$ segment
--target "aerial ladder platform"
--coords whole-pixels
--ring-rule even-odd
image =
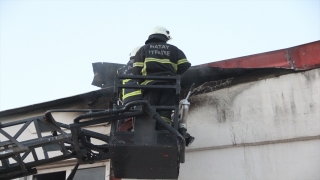
[[[115,77],[114,86],[114,96],[109,109],[58,109],[48,110],[43,116],[39,116],[8,123],[0,124],[0,133],[9,140],[0,142],[0,158],[1,162],[0,171],[0,179],[12,179],[37,174],[37,167],[59,161],[71,159],[77,159],[77,163],[71,174],[69,175],[68,180],[72,180],[79,165],[84,164],[90,164],[104,160],[110,159],[114,177],[119,178],[154,179],[178,179],[180,163],[185,163],[185,151],[186,121],[188,110],[190,103],[185,99],[180,102],[180,77],[162,76],[147,77],[145,76],[132,76],[122,75]],[[150,106],[146,100],[138,100],[130,102],[124,105],[117,103],[122,88],[139,89],[151,89],[155,88],[172,89],[176,90],[174,106]],[[119,84],[122,79],[151,80],[159,80],[171,82],[174,85],[131,85]],[[56,112],[65,113],[82,113],[75,118],[72,124],[66,124],[56,121],[52,114]],[[85,129],[85,127],[105,123],[111,123],[111,129],[109,135],[99,133]],[[36,132],[38,138],[21,141],[17,140],[30,124],[34,124]],[[172,110],[173,114],[172,116],[173,126],[171,126],[162,119],[156,111],[161,109]],[[129,131],[120,130],[125,119],[133,119],[133,129]],[[19,125],[20,129],[13,136],[6,132],[5,128]],[[35,149],[42,148],[45,157],[40,159]],[[163,126],[166,130],[155,130],[155,126],[156,122]],[[60,155],[50,157],[48,154],[53,151],[59,151]],[[103,144],[95,144],[91,142],[92,138],[100,140]],[[33,156],[33,160],[26,162],[26,156]],[[51,135],[42,135],[46,132],[51,132]]]

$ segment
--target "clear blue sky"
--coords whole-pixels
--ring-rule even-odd
[[[173,38],[169,43],[175,45],[184,51],[190,62],[195,65],[286,48],[319,40],[320,36],[320,0],[250,1],[177,1],[111,1],[105,0],[93,1],[81,1],[71,0],[63,1],[45,0],[41,1],[21,0],[0,0],[0,59],[0,110],[10,109],[57,99],[99,89],[91,85],[93,74],[91,62],[105,62],[124,63],[128,62],[130,50],[139,45],[143,45],[151,30],[155,26],[164,26],[169,30]]]

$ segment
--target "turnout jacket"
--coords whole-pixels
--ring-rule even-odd
[[[135,56],[133,64],[133,75],[154,76],[174,76],[183,74],[191,65],[187,59],[184,53],[180,49],[173,45],[166,43],[166,39],[163,39],[163,35],[151,35],[144,46],[142,46]],[[147,80],[140,84],[152,84],[157,81]]]
[[[122,100],[125,105],[127,103],[134,100],[138,100],[142,99],[141,90],[139,89],[132,89],[122,88]],[[130,57],[130,59],[127,65],[123,66],[123,67],[118,69],[117,72],[118,75],[133,75],[132,70],[133,63],[134,59],[134,57]],[[137,81],[132,79],[124,79],[123,81],[122,79],[122,84],[130,84],[132,85],[137,84]]]

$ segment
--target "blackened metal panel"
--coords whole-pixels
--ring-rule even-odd
[[[150,179],[177,179],[179,174],[178,157],[177,153],[179,148],[175,147],[170,147],[148,146],[118,146],[116,147],[110,147],[111,158],[112,160],[112,165],[114,170],[114,174],[116,178],[127,178]]]
[[[143,115],[135,117],[135,122],[134,128],[135,132],[134,139],[136,145],[152,145],[154,144],[155,128],[156,123],[154,119],[152,119],[146,114]]]
[[[94,74],[94,78],[92,82],[92,85],[104,88],[105,87],[109,87],[114,85],[114,76],[117,75],[117,70],[122,67],[124,66],[124,64],[110,63],[103,62],[100,62],[96,63],[92,63]]]
[[[149,135],[152,142],[142,143],[140,137],[135,139],[136,132],[136,128],[134,132],[116,132],[110,135],[109,152],[110,152],[112,165],[115,177],[120,178],[165,179],[169,178],[174,179],[178,177],[179,171],[179,152],[177,142],[177,138],[166,130],[160,131],[155,131],[153,127],[153,134]],[[137,135],[139,136],[143,134],[143,133]]]

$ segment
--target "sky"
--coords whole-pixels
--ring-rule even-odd
[[[184,52],[192,65],[196,65],[260,53],[291,47],[320,40],[320,0],[261,0],[257,1],[243,0],[210,0],[204,1],[196,0],[146,1],[76,0],[0,0],[0,111],[22,107],[93,91],[100,88],[91,85],[93,78],[92,62],[108,62],[125,64],[129,59],[129,53],[136,46],[143,45],[154,26],[162,26],[168,29],[173,38],[169,43],[175,45]]]

